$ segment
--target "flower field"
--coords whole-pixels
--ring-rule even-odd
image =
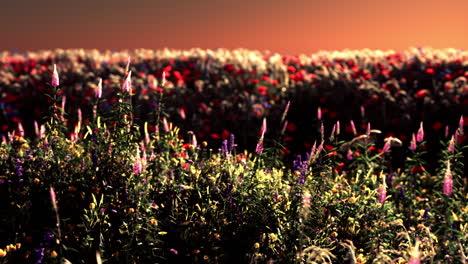
[[[415,48],[404,52],[363,50],[359,51],[321,52],[310,55],[287,55],[247,50],[142,50],[128,51],[63,50],[32,52],[24,54],[0,52],[0,263],[440,263],[466,263],[468,259],[468,193],[466,132],[468,121],[468,52],[452,49]]]

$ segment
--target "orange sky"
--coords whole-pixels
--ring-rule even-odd
[[[0,21],[0,50],[17,48],[23,51],[30,50],[56,48],[96,48],[100,49],[149,48],[154,49],[166,47],[184,49],[193,47],[210,48],[236,48],[265,49],[285,53],[310,53],[322,49],[331,50],[349,48],[354,49],[371,48],[403,50],[411,46],[431,46],[435,48],[468,48],[468,20],[465,15],[468,10],[468,1],[464,0],[445,1],[395,0],[391,1],[379,0],[242,0],[233,1],[213,0],[116,0],[112,1],[102,0],[63,1],[56,0],[16,0],[2,3]]]

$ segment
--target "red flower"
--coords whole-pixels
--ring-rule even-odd
[[[335,148],[331,145],[328,144],[323,147],[328,151],[330,151]]]
[[[265,96],[267,95],[267,87],[265,86],[258,86],[257,89],[258,93]]]
[[[287,128],[286,128],[288,132],[293,132],[297,130],[297,126],[293,123],[291,122],[292,123],[288,123]]]
[[[224,70],[230,73],[234,71],[235,69],[234,65],[230,64],[228,64],[224,66]]]
[[[290,73],[295,73],[296,72],[296,68],[295,67],[290,65],[290,66],[287,67],[287,71]]]
[[[427,70],[426,68],[426,73],[430,75],[434,75],[434,69],[430,68],[428,68]]]
[[[432,128],[436,131],[440,130],[442,127],[443,126],[441,122],[437,121],[433,124]]]
[[[221,137],[223,139],[228,139],[230,135],[230,132],[227,130],[223,130]]]
[[[412,173],[420,173],[426,171],[424,167],[422,166],[418,166],[418,165],[414,167],[410,170]]]
[[[345,165],[344,162],[342,162],[335,167],[335,168],[338,173],[341,173],[344,168]]]
[[[370,152],[371,152],[376,150],[377,149],[373,146],[371,146],[366,150]]]
[[[213,133],[210,135],[212,139],[217,139],[215,140],[220,139],[220,136],[218,134],[214,133]]]
[[[429,91],[424,89],[419,90],[416,94],[416,97],[419,99],[421,99],[425,97],[429,94]]]

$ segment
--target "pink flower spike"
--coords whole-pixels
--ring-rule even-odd
[[[18,125],[18,136],[23,137],[24,137],[25,133],[24,134],[24,129],[21,122],[19,122]]]
[[[445,128],[445,137],[447,138],[449,135],[449,128],[448,124]]]
[[[133,166],[133,173],[136,175],[140,175],[143,171],[142,161],[141,158],[140,153],[140,149],[137,145],[137,151]]]
[[[379,203],[384,204],[387,196],[386,192],[386,188],[387,188],[385,180],[385,175],[384,177],[382,173],[381,172],[382,179],[383,177],[383,182],[380,187],[379,190]]]
[[[131,91],[131,76],[132,72],[130,71],[129,71],[125,81],[124,82],[122,89],[124,93],[125,92],[126,92],[130,93]]]
[[[365,117],[365,110],[364,106],[361,106],[360,109],[362,119],[363,118]]]
[[[356,136],[357,135],[357,131],[353,120],[351,120],[350,123],[353,135]]]
[[[97,89],[95,91],[95,96],[98,100],[99,99],[102,97],[102,78],[100,78],[98,84]]]
[[[281,135],[285,135],[284,134],[287,128],[288,122],[287,120],[286,120],[283,125],[283,127],[281,131]]]
[[[455,151],[455,141],[454,136],[452,136],[450,142],[449,140],[448,151],[449,154],[453,154]]]
[[[54,64],[54,68],[52,78],[52,86],[55,88],[59,86],[59,77],[58,72],[56,66],[56,64]]]
[[[336,123],[336,135],[338,136],[340,133],[340,124],[339,119]]]
[[[131,59],[130,55],[129,57],[128,55],[127,62],[125,70],[125,74],[127,74],[129,71]]]
[[[460,118],[459,122],[459,126],[458,130],[460,130],[460,135],[463,135],[464,133],[464,119],[463,114]]]
[[[320,120],[322,119],[322,112],[320,107],[318,107],[317,112],[317,119]]]
[[[324,126],[322,121],[320,128],[320,133],[323,140],[324,137]]]
[[[391,147],[391,140],[387,140],[385,143],[383,148],[382,151],[383,152],[385,153],[389,151]]]
[[[52,204],[54,210],[58,210],[57,209],[56,194],[53,187],[50,187],[50,191],[49,192]]]
[[[416,142],[416,137],[414,133],[413,132],[412,137],[410,144],[410,150],[415,151],[417,147]]]
[[[166,81],[166,73],[167,72],[163,71],[162,78],[162,84],[161,82],[162,87],[165,87]]]
[[[169,133],[170,132],[170,128],[168,124],[167,120],[164,116],[163,119],[163,126],[166,133]]]
[[[290,106],[290,101],[287,102],[289,103],[287,103],[281,119],[281,123],[282,122],[285,120],[289,110]]]
[[[371,126],[369,121],[367,125],[366,135],[369,137],[371,132]]]
[[[267,129],[267,123],[266,118],[264,118],[262,124],[260,132],[261,133],[261,137],[263,138],[265,133],[266,133]]]
[[[415,246],[413,248],[411,254],[410,259],[408,264],[419,264],[421,263],[420,259],[419,242],[420,244],[419,240],[416,240]]]
[[[453,190],[453,176],[450,167],[450,161],[447,161],[447,167],[446,172],[444,177],[443,186],[443,194],[447,196],[449,196],[452,194]]]
[[[39,127],[37,121],[34,121],[34,129],[36,136],[40,137],[39,136]]]
[[[67,99],[65,95],[63,96],[62,97],[61,105],[62,111],[65,111],[66,99]]]
[[[335,123],[332,128],[332,130],[330,134],[330,140],[334,140],[335,137],[336,125]]]
[[[42,139],[45,133],[45,125],[41,125],[39,132],[39,136],[38,134],[39,139]]]
[[[422,142],[424,139],[424,135],[423,122],[421,122],[420,125],[420,127],[417,133],[416,140],[418,142]]]

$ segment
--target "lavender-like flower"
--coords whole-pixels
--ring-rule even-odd
[[[301,155],[298,155],[296,159],[296,160],[293,161],[293,170],[299,174],[299,178],[298,183],[299,185],[303,185],[305,182],[306,175],[308,171],[308,163],[309,155],[310,154],[306,153],[306,157],[303,162]]]
[[[18,177],[22,177],[23,175],[23,168],[21,159],[16,159],[15,164],[15,168],[16,174]]]
[[[236,145],[235,144],[235,135],[232,133],[231,133],[229,138],[228,147],[229,152],[232,152],[234,149]]]
[[[54,64],[54,68],[52,76],[52,86],[55,88],[59,86],[59,77],[58,72],[56,66],[56,64]]]
[[[417,133],[416,140],[418,142],[422,142],[424,139],[424,135],[423,122],[421,122],[420,125],[420,127]]]
[[[223,140],[222,143],[221,149],[221,153],[224,155],[228,155],[229,150],[228,149],[228,142],[227,140]]]
[[[322,119],[322,112],[320,107],[318,107],[317,110],[317,119],[320,120]]]
[[[443,194],[447,196],[449,196],[452,194],[453,190],[453,176],[450,167],[450,161],[447,161],[447,167],[446,172],[444,177],[443,188]]]

